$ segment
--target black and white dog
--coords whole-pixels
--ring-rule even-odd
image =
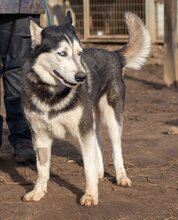
[[[80,144],[83,158],[86,181],[86,190],[80,201],[82,206],[98,205],[98,178],[103,178],[104,174],[102,147],[98,131],[99,124],[101,121],[107,126],[113,149],[113,158],[117,183],[121,186],[131,186],[131,182],[126,173],[123,162],[121,146],[121,140],[123,121],[125,86],[123,79],[123,70],[128,67],[135,69],[139,69],[145,62],[146,58],[149,54],[151,43],[149,34],[142,22],[136,15],[129,12],[125,14],[125,19],[128,29],[130,37],[128,44],[118,50],[110,52],[102,49],[82,49],[73,27],[70,13],[67,14],[63,23],[59,26],[51,26],[43,29],[31,21],[30,26],[33,50],[29,62],[29,68],[26,74],[23,82],[22,101],[24,113],[31,128],[34,147],[36,151],[37,159],[38,178],[35,186],[33,190],[24,196],[24,201],[38,201],[43,197],[47,191],[47,184],[49,177],[51,150],[51,146],[54,138],[64,139],[66,131],[68,131],[77,138]]]

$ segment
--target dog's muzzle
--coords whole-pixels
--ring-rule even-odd
[[[53,69],[54,74],[64,82],[64,84],[71,86],[76,86],[77,84],[69,82],[65,79],[64,80],[64,76],[63,78],[58,71],[54,70]]]
[[[87,77],[85,73],[81,71],[75,74],[75,78],[76,82],[80,82],[78,83],[85,81],[85,80]]]

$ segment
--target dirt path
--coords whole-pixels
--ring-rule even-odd
[[[102,128],[103,143],[105,147],[105,178],[99,184],[99,206],[86,208],[80,206],[78,202],[80,197],[83,193],[85,187],[85,183],[81,157],[78,148],[78,143],[69,136],[68,142],[55,142],[52,155],[51,176],[46,197],[39,202],[35,202],[25,203],[21,201],[21,197],[32,188],[37,176],[35,167],[21,166],[16,164],[12,155],[12,150],[8,144],[7,138],[8,132],[4,128],[4,144],[0,152],[0,193],[1,197],[0,202],[0,220],[51,220],[55,219],[60,220],[76,220],[80,219],[85,220],[152,220],[178,220],[178,134],[172,134],[172,127],[178,127],[178,90],[164,87],[162,79],[162,46],[153,47],[153,54],[141,71],[127,71],[125,81],[127,86],[125,119],[123,139],[123,151],[127,172],[133,183],[132,188],[124,188],[118,187],[115,183],[114,172],[112,160],[111,145],[106,130]],[[111,48],[111,46],[103,45],[101,47]]]

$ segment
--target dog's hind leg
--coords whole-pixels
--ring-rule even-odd
[[[127,177],[123,161],[121,144],[122,126],[123,122],[122,121],[122,116],[120,116],[120,120],[117,119],[115,110],[108,102],[107,97],[106,95],[103,95],[100,100],[99,105],[101,110],[102,118],[106,124],[107,126],[112,145],[113,149],[113,157],[114,165],[116,173],[116,180],[118,185],[123,186],[131,186],[131,180]],[[115,108],[116,108],[117,104],[116,102]],[[121,114],[119,113],[117,112],[117,114]]]
[[[36,150],[37,164],[38,178],[35,186],[33,190],[25,195],[23,198],[24,201],[38,201],[42,198],[43,198],[45,194],[47,191],[47,183],[49,179],[50,162],[51,154],[51,149],[52,139],[46,134],[48,133],[45,133],[41,134],[33,134],[33,143]]]
[[[81,205],[87,206],[96,205],[98,204],[98,167],[96,149],[96,135],[94,129],[87,134],[84,135],[86,136],[81,135],[81,137],[79,139],[81,147],[82,154],[83,158],[85,175],[86,179],[86,187],[85,194],[81,197],[80,201]]]
[[[98,162],[98,177],[99,179],[103,179],[104,177],[104,167],[103,152],[103,146],[101,142],[100,137],[98,133],[96,133],[97,138],[96,143],[97,156]]]
[[[96,140],[96,148],[97,152],[98,166],[98,177],[99,179],[103,179],[104,175],[104,166],[103,151],[103,147],[100,136],[99,131],[100,116],[99,114],[97,118],[96,116],[95,122],[96,120],[96,128],[95,130],[97,139]]]

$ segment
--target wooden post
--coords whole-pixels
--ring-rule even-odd
[[[89,6],[90,8],[89,4],[90,6],[89,0],[83,0],[83,12],[84,28],[84,40],[86,41],[90,34],[90,15]]]
[[[151,0],[150,2],[150,0],[146,0],[145,8],[146,14],[146,26],[149,31],[151,35],[152,44],[153,43],[155,43],[157,39],[156,32],[156,12],[155,1]]]
[[[178,81],[178,74],[176,77],[176,71],[178,71],[176,67],[177,66],[176,64],[177,60],[176,60],[177,40],[177,0],[165,0],[164,3],[164,52],[164,81],[167,86],[176,85],[176,84]]]

